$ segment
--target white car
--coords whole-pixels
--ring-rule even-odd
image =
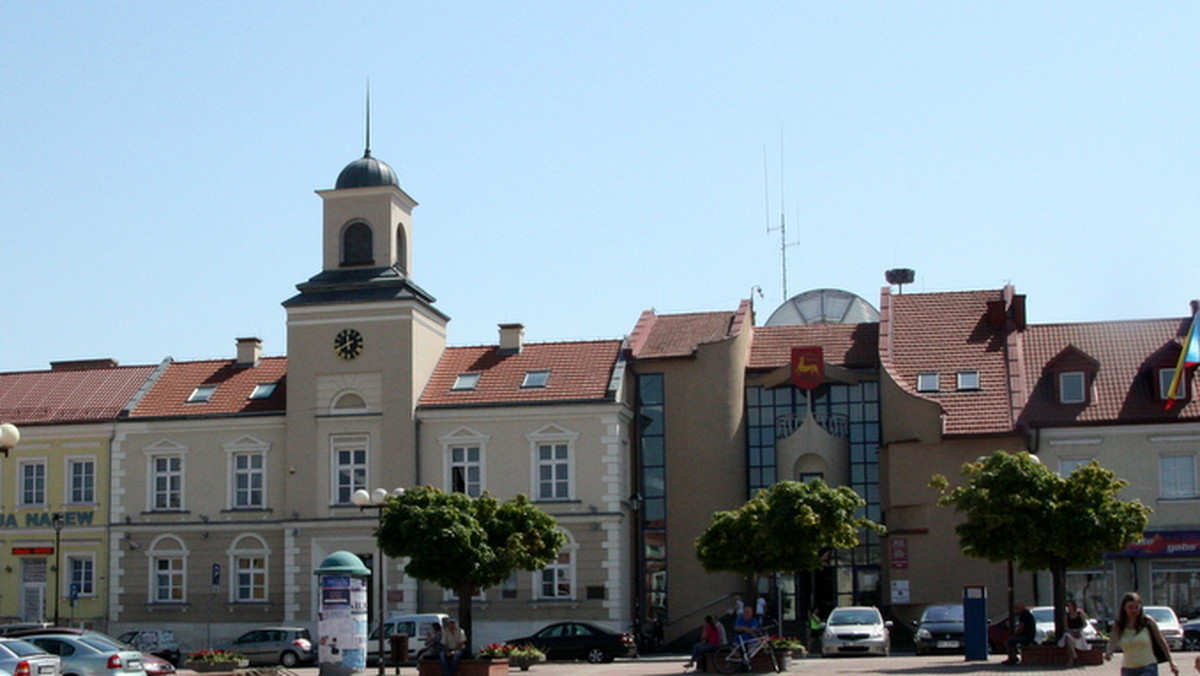
[[[1168,606],[1143,606],[1143,612],[1154,619],[1172,651],[1177,651],[1183,649],[1184,635],[1182,626],[1172,608]]]
[[[1043,643],[1047,635],[1053,634],[1055,629],[1054,612],[1053,606],[1040,606],[1029,609],[1034,618],[1036,631],[1035,638],[1035,644]],[[1082,631],[1083,638],[1092,641],[1099,640],[1100,636],[1093,624],[1088,621]]]
[[[826,621],[822,639],[822,654],[826,656],[859,654],[870,654],[885,656],[890,654],[890,633],[891,621],[884,621],[877,607],[855,607],[839,607],[832,611]]]

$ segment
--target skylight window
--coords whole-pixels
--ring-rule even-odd
[[[209,401],[218,387],[214,385],[203,385],[196,388],[192,393],[187,400],[187,403],[205,403]]]
[[[456,379],[451,389],[453,391],[470,391],[475,390],[481,375],[480,373],[461,373],[456,376]]]
[[[272,396],[278,383],[259,383],[252,392],[248,399],[255,400],[267,399]]]
[[[535,370],[526,372],[521,387],[524,388],[543,388],[547,386],[548,379],[550,374],[550,370]]]
[[[1058,383],[1059,387],[1060,403],[1065,404],[1074,404],[1085,403],[1086,399],[1085,382],[1085,374],[1081,371],[1071,371],[1069,372],[1063,372],[1058,374]]]
[[[979,371],[971,370],[973,371],[961,371],[957,373],[957,389],[960,391],[975,391],[980,389],[980,375]]]
[[[917,377],[917,390],[920,392],[937,392],[939,389],[939,373],[920,373]]]

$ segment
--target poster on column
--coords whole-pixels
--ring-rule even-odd
[[[318,660],[322,674],[337,673],[351,674],[365,672],[366,664],[367,611],[367,580],[363,577],[344,575],[325,575],[321,577],[320,622],[320,634],[318,646]]]

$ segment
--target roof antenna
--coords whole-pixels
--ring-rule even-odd
[[[783,297],[785,301],[790,298],[788,294],[787,261],[787,248],[801,244],[797,235],[797,241],[789,243],[787,239],[784,199],[784,145],[783,128],[781,123],[780,136],[780,218],[778,227],[771,226],[769,193],[767,195],[767,157],[766,148],[764,144],[764,190],[767,214],[767,234],[778,231],[780,235],[781,272]]]
[[[365,144],[364,157],[371,157],[370,144],[370,134],[371,128],[370,115],[371,111],[370,96],[370,88],[369,79],[368,77],[366,88],[366,114],[365,137]]]

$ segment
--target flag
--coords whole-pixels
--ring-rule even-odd
[[[1200,363],[1200,316],[1200,312],[1195,312],[1190,327],[1185,335],[1180,354],[1171,383],[1168,389],[1165,405],[1165,410],[1170,410],[1178,399],[1182,398],[1186,370]]]

